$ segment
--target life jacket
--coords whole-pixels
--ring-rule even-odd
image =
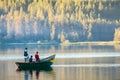
[[[24,56],[28,56],[28,55],[27,51],[24,51]]]

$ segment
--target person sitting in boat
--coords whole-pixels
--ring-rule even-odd
[[[25,62],[27,62],[29,58],[28,51],[26,47],[24,51],[24,56]]]
[[[29,62],[33,62],[33,56],[31,55],[30,59],[29,57]]]
[[[39,62],[40,60],[38,53],[38,50],[35,55],[35,58],[36,62]]]

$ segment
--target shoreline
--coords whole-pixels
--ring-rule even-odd
[[[116,45],[120,44],[120,41],[87,41],[85,42],[70,42],[56,43],[49,43],[51,42],[42,43],[38,44],[37,42],[29,43],[2,43],[4,44],[1,43],[0,45],[59,45],[63,46],[68,45]]]

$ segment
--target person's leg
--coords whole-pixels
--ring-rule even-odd
[[[24,58],[26,63],[27,60],[26,57]]]
[[[27,56],[26,61],[27,62],[29,62],[29,56]]]

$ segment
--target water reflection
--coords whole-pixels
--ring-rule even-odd
[[[36,71],[36,79],[39,79],[40,72],[38,71]]]
[[[24,80],[29,80],[29,75],[28,71],[25,71],[24,76]]]
[[[26,71],[27,70],[23,71],[24,73],[24,80],[33,80],[33,73],[34,70],[28,70]],[[37,71],[37,69],[34,73],[35,73],[35,76],[37,80],[39,80],[40,75],[40,71]]]
[[[62,45],[44,45],[30,44],[16,44],[18,45],[13,44],[9,44],[5,45],[0,45],[0,50],[1,54],[12,54],[8,52],[12,52],[16,54],[21,53],[23,53],[25,47],[28,47],[29,48],[29,52],[31,53],[35,53],[36,49],[37,50],[43,53],[50,52],[48,53],[59,52],[102,52],[100,51],[105,52],[116,52],[120,51],[120,46],[119,44],[111,45],[99,45],[95,44],[97,45],[93,44],[95,45],[91,44],[82,44],[84,45],[80,44],[76,44]]]
[[[55,68],[57,72],[56,77],[58,78],[55,80],[119,80],[120,78],[119,76],[120,72],[120,67],[66,67],[62,68],[64,67],[58,67],[60,68]]]
[[[19,67],[16,71],[20,73],[23,73],[24,71],[24,80],[33,80],[33,76],[35,75],[35,78],[38,80],[39,80],[40,76],[41,71],[42,72],[46,72],[44,73],[48,74],[46,73],[54,75],[54,71],[52,67],[47,67],[43,69],[31,69],[33,68],[29,69],[19,69]]]
[[[115,45],[74,45],[61,46],[61,45],[38,45],[12,45],[6,46],[6,45],[4,46],[0,46],[0,80],[37,80],[35,79],[42,80],[120,80],[120,52],[119,54],[120,49],[120,45],[115,46]],[[32,69],[24,70],[18,70],[16,71],[17,66],[15,64],[16,61],[24,61],[24,58],[22,58],[24,49],[27,46],[29,48],[30,52],[30,54],[34,54],[34,51],[39,50],[40,52],[40,58],[45,57],[54,53],[56,54],[56,61],[52,66],[53,70],[48,71],[44,70],[30,70]]]
[[[120,80],[120,75],[119,77],[120,71],[120,57],[106,58],[102,57],[100,58],[77,58],[71,59],[67,58],[57,59],[55,63],[55,64],[52,65],[52,71],[51,69],[43,70],[38,70],[40,69],[35,70],[29,69],[23,70],[17,69],[17,71],[15,71],[17,67],[15,64],[15,61],[12,62],[8,61],[0,62],[0,80],[32,80]]]

